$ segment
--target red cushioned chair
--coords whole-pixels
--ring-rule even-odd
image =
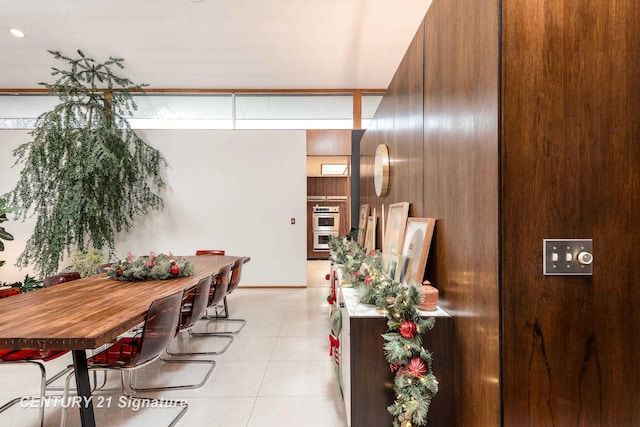
[[[225,254],[225,250],[196,250],[196,256],[224,256]]]
[[[178,329],[183,292],[178,292],[168,296],[154,301],[150,306],[145,318],[143,329],[139,336],[127,337],[121,337],[111,347],[96,354],[87,360],[89,370],[120,370],[123,394],[130,399],[143,399],[132,396],[135,391],[127,388],[131,381],[131,375],[133,371],[151,363],[159,358],[169,343],[175,336]],[[172,404],[183,408],[170,424],[171,427],[183,416],[188,407],[184,402],[174,402],[163,398],[162,405]],[[70,381],[73,374],[67,377],[65,385],[65,401],[68,394]],[[62,420],[62,426],[66,421],[66,407],[63,407]],[[155,402],[161,402],[155,399],[144,398],[144,400]],[[125,381],[125,375],[129,375],[128,381]]]
[[[69,350],[39,350],[19,349],[17,350],[0,350],[0,366],[5,364],[26,363],[34,365],[38,367],[41,373],[40,390],[38,398],[44,399],[46,391],[46,386],[50,383],[66,373],[68,370],[63,371],[47,381],[44,363],[57,358],[67,353]],[[19,288],[6,288],[0,290],[0,297],[7,297],[20,294],[21,292]],[[24,399],[24,397],[18,397],[8,402],[0,408],[0,413]],[[39,412],[40,426],[44,426],[44,414],[45,404],[39,405]]]

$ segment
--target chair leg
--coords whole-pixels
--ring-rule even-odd
[[[209,315],[208,311],[203,318],[213,321],[221,322],[240,323],[240,327],[234,330],[226,330],[219,332],[212,332],[207,334],[212,335],[221,335],[236,334],[240,332],[244,327],[246,323],[246,319],[233,319],[229,318],[229,312],[228,308],[227,297],[225,296],[223,300],[223,309],[222,314],[218,312],[218,306],[214,307],[215,311],[215,315]]]
[[[231,335],[223,335],[215,333],[201,333],[195,332],[189,328],[188,333],[192,338],[190,339],[206,338],[204,337],[223,339],[227,341],[225,345],[221,350],[213,351],[185,352],[187,351],[172,351],[171,348],[173,343],[177,341],[175,338],[167,347],[166,352],[171,356],[179,356],[202,355],[219,355],[225,352],[233,341],[234,337]]]
[[[210,365],[203,380],[198,383],[179,385],[155,387],[135,387],[132,383],[132,377],[129,378],[129,388],[135,393],[140,392],[173,390],[194,389],[202,387],[207,381],[216,365],[216,362],[212,360],[190,360],[170,359],[162,358],[159,359],[164,363],[178,363],[191,364]]]
[[[37,361],[28,360],[20,361],[1,362],[4,363],[26,363],[33,364],[39,367],[41,373],[40,392],[40,396],[36,397],[32,396],[25,396],[16,398],[8,402],[1,407],[0,408],[0,414],[6,410],[17,403],[25,399],[33,399],[35,398],[40,399],[39,410],[39,414],[40,426],[43,427],[44,425],[44,413],[45,405],[42,400],[44,399],[46,390],[46,372],[45,368],[43,364]]]
[[[130,400],[138,400],[152,402],[152,404],[159,403],[165,405],[182,408],[178,414],[169,425],[169,427],[174,427],[186,412],[188,408],[188,404],[185,400],[179,401],[170,399],[138,397],[134,395],[135,391],[131,387],[127,388],[127,385],[131,385],[132,370],[120,370],[121,376],[122,394]],[[70,381],[74,374],[72,371],[67,377],[65,381],[63,400],[64,402],[69,395]],[[67,415],[67,405],[63,405],[61,419],[61,427],[65,427]],[[95,375],[95,370],[100,370],[105,371],[105,382],[106,380],[106,372],[108,369],[98,367],[93,369]],[[125,373],[129,377],[128,381],[125,381]]]

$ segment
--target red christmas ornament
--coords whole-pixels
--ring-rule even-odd
[[[406,320],[401,323],[399,327],[399,332],[402,337],[410,339],[412,338],[416,335],[417,329],[416,324],[412,321],[411,321]]]
[[[170,267],[171,274],[176,275],[178,275],[180,271],[180,269],[178,265],[174,264]]]
[[[421,358],[415,357],[409,362],[407,366],[407,370],[410,374],[416,378],[420,378],[427,372],[427,368],[425,362]]]
[[[370,275],[367,275],[364,280],[365,283],[367,284],[371,284],[373,279],[372,278]]]
[[[331,277],[330,274],[326,274],[325,279],[325,280],[329,281]]]

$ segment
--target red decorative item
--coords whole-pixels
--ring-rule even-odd
[[[431,286],[427,280],[423,284],[422,289],[424,297],[423,301],[418,307],[419,310],[426,311],[435,311],[437,308],[439,297],[439,290]]]
[[[364,280],[364,281],[366,284],[370,284],[372,283],[372,279],[371,275],[367,275]]]
[[[399,332],[402,337],[410,339],[413,338],[416,334],[417,333],[417,329],[416,324],[412,321],[408,321],[406,320],[401,323],[399,327]]]
[[[420,378],[427,372],[427,368],[425,362],[420,358],[416,357],[416,358],[411,359],[407,366],[407,370],[410,374],[416,378]]]
[[[326,274],[325,279],[325,280],[329,281],[331,277],[330,274]]]
[[[175,264],[170,267],[171,274],[175,275],[179,274],[180,270],[180,267],[177,265]]]
[[[329,304],[333,304],[335,301],[335,296],[332,291],[332,293],[327,297],[327,300]]]

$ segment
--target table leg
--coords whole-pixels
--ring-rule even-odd
[[[73,350],[72,353],[75,372],[76,384],[78,396],[83,397],[80,406],[80,415],[82,427],[95,427],[95,421],[93,404],[91,398],[91,392],[88,369],[86,354],[85,350]]]

